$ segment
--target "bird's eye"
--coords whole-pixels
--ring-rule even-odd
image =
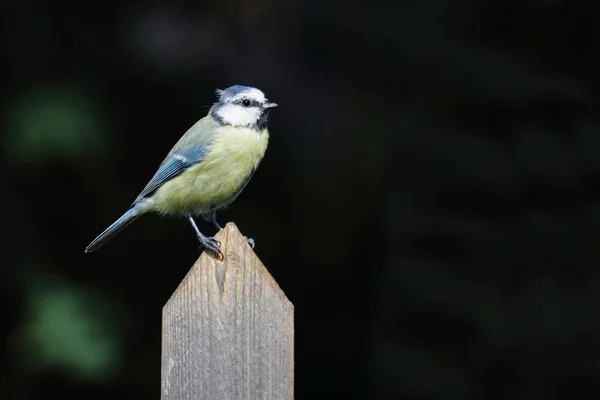
[[[248,107],[249,107],[251,103],[250,100],[246,99],[245,98],[242,102],[243,106]]]

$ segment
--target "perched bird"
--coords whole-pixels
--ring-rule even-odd
[[[182,216],[189,220],[203,248],[223,259],[219,241],[214,238],[203,235],[198,228],[193,217],[198,216],[211,223],[219,230],[223,229],[216,220],[216,211],[228,205],[237,197],[247,184],[264,156],[269,140],[268,123],[269,111],[278,105],[267,100],[263,92],[253,87],[236,85],[223,90],[217,90],[218,101],[212,105],[207,115],[194,124],[173,147],[159,167],[155,174],[125,213],[87,246],[85,253],[91,252],[102,246],[115,235],[143,214],[152,212],[164,215]],[[247,239],[252,246],[254,241]]]

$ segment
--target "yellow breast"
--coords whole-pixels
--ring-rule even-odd
[[[208,147],[204,159],[199,163],[177,177],[167,182],[157,190],[150,200],[149,208],[162,214],[201,214],[227,205],[234,200],[258,166],[264,155],[268,144],[269,134],[267,129],[259,132],[248,128],[219,127],[212,142]]]

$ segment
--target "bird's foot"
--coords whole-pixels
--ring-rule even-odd
[[[244,238],[252,249],[254,249],[255,245],[255,243],[254,239],[246,237],[245,235]]]
[[[201,245],[205,250],[211,253],[215,256],[221,261],[225,258],[220,248],[221,243],[213,237],[198,237]]]

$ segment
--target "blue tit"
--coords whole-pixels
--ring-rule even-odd
[[[89,253],[99,248],[119,232],[142,215],[151,212],[165,215],[185,217],[191,224],[203,248],[223,259],[223,254],[220,248],[220,243],[214,238],[203,235],[197,226],[193,216],[200,216],[221,231],[221,226],[216,219],[216,212],[234,201],[248,183],[265,154],[269,138],[268,125],[269,111],[278,105],[268,101],[263,92],[253,87],[236,85],[223,90],[217,90],[218,101],[212,105],[207,115],[194,124],[173,147],[159,167],[157,171],[126,212],[88,245],[84,252]]]

